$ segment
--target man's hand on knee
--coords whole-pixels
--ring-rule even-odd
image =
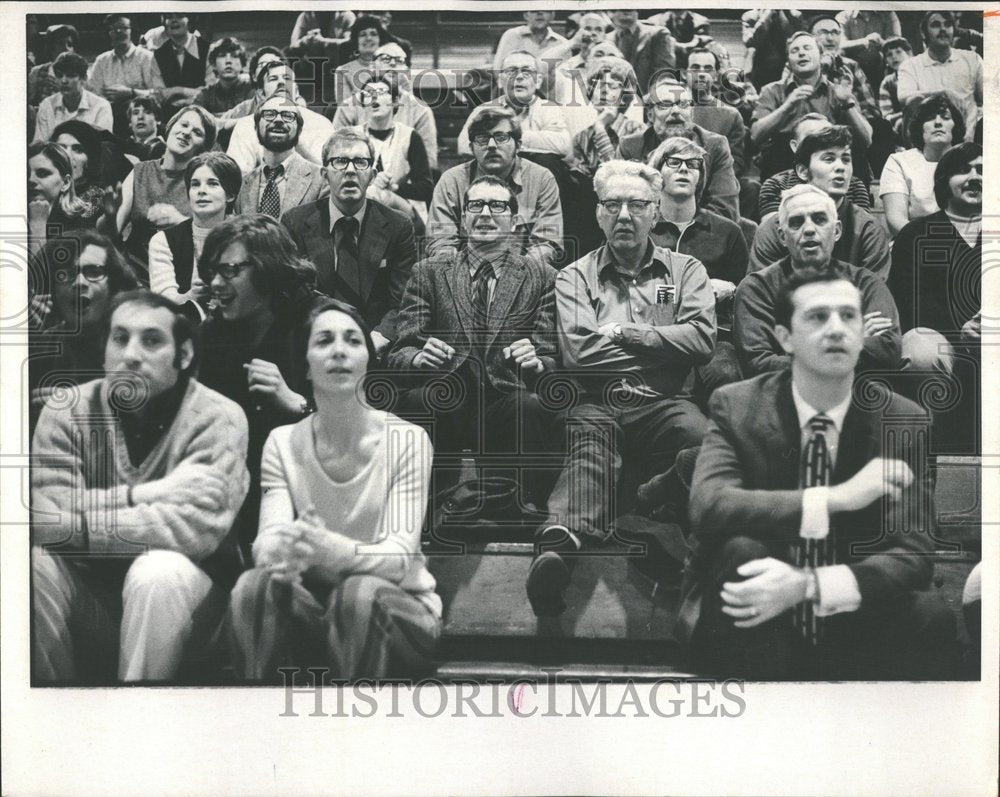
[[[745,577],[745,581],[724,583],[721,595],[723,603],[721,611],[734,619],[734,625],[739,628],[751,628],[768,621],[799,604],[806,598],[809,579],[808,572],[776,559],[769,557],[748,562],[736,569],[739,575]]]

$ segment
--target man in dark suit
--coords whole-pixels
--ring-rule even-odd
[[[611,15],[615,28],[607,39],[618,47],[627,61],[632,64],[636,74],[639,90],[643,93],[648,91],[652,80],[657,74],[675,67],[674,41],[667,28],[639,22],[637,10],[615,10]]]
[[[374,176],[374,148],[366,133],[354,128],[345,128],[334,133],[323,148],[323,174],[329,184],[330,196],[287,211],[281,218],[302,254],[314,263],[317,271],[317,288],[323,293],[355,305],[373,329],[373,337],[379,355],[385,352],[396,335],[396,316],[416,255],[412,222],[407,216],[366,197],[366,191]]]
[[[727,677],[772,678],[947,678],[955,673],[956,621],[940,597],[930,592],[935,515],[933,474],[925,459],[930,422],[921,407],[875,384],[854,391],[854,372],[863,342],[861,294],[851,282],[833,272],[799,272],[784,284],[777,301],[776,332],[791,361],[791,368],[718,389],[710,402],[711,421],[695,467],[690,506],[693,551],[686,570],[678,628],[701,668]]]
[[[329,196],[329,187],[320,167],[302,158],[295,151],[304,121],[298,107],[287,94],[276,95],[265,100],[253,115],[258,140],[263,148],[263,162],[244,177],[236,208],[236,213],[262,213],[279,219],[283,211]]]
[[[556,369],[554,286],[556,272],[551,266],[515,253],[514,220],[518,210],[517,199],[509,185],[498,177],[486,175],[476,178],[464,194],[462,223],[464,246],[455,254],[439,254],[417,264],[407,288],[398,317],[398,336],[387,360],[392,369],[420,371],[435,380],[453,384],[457,395],[464,395],[466,400],[442,404],[431,399],[434,389],[415,388],[404,393],[396,412],[410,419],[434,417],[432,433],[436,451],[483,450],[511,452],[545,451],[556,414],[542,405],[533,389],[540,376]]]
[[[726,137],[703,128],[693,122],[693,97],[690,88],[669,75],[654,81],[645,100],[648,125],[645,129],[624,137],[619,141],[618,158],[646,163],[651,153],[667,138],[678,136],[690,139],[706,150],[704,179],[705,186],[701,199],[702,206],[735,222],[739,221],[739,183],[736,177],[734,160]]]

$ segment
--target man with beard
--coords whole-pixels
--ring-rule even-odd
[[[924,52],[903,62],[898,69],[897,94],[899,100],[904,106],[914,98],[920,98],[927,94],[945,90],[954,92],[965,115],[966,123],[966,140],[973,141],[982,113],[983,93],[983,60],[976,52],[955,49],[955,14],[949,11],[930,11],[921,20],[921,31],[926,48]]]
[[[863,315],[863,344],[857,366],[863,370],[895,370],[899,365],[901,344],[897,309],[885,281],[870,270],[853,266],[834,258],[834,246],[843,231],[834,200],[823,190],[815,185],[803,184],[786,190],[776,217],[779,224],[777,235],[788,254],[763,270],[750,272],[737,288],[734,313],[734,337],[743,376],[747,377],[787,368],[790,360],[777,334],[775,325],[776,299],[782,286],[796,273],[806,269],[835,272],[860,290]]]
[[[367,197],[366,193],[375,176],[375,149],[367,133],[357,127],[335,131],[323,148],[323,174],[329,185],[329,197],[315,200],[285,212],[280,221],[289,231],[301,255],[316,265],[317,288],[327,295],[354,305],[372,329],[372,338],[379,356],[383,355],[396,335],[396,315],[416,257],[413,227],[410,217]]]
[[[619,143],[618,158],[648,162],[649,157],[664,140],[676,136],[688,138],[706,150],[705,165],[705,186],[701,201],[702,207],[726,217],[735,222],[739,220],[739,184],[736,177],[733,157],[726,137],[709,131],[693,122],[693,98],[690,88],[667,75],[653,83],[645,100],[650,123],[645,130],[623,137]]]
[[[104,360],[105,376],[80,386],[77,402],[49,403],[42,411],[32,443],[32,496],[33,522],[32,581],[34,595],[32,672],[38,682],[106,682],[116,677],[121,681],[164,681],[176,677],[188,642],[201,633],[211,607],[220,621],[229,586],[218,567],[227,553],[231,526],[247,492],[247,421],[238,405],[193,379],[197,363],[194,332],[190,322],[169,299],[144,290],[119,294],[112,303]]]
[[[258,212],[279,218],[283,211],[324,197],[329,193],[329,186],[323,177],[321,167],[304,159],[295,152],[302,125],[302,113],[287,94],[276,94],[266,100],[253,115],[258,139],[263,149],[263,162],[245,176],[236,207],[236,213]]]
[[[285,95],[284,102],[286,110],[299,110],[302,120],[295,149],[303,158],[316,164],[322,164],[322,150],[333,129],[331,122],[324,116],[296,103],[292,98],[297,96],[293,71],[285,61],[267,61],[265,66],[259,67],[256,82],[257,89],[263,100],[276,95]],[[255,116],[249,116],[238,119],[234,125],[227,152],[240,166],[245,175],[262,163],[264,148],[258,138]]]

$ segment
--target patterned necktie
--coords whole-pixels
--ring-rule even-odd
[[[832,464],[827,443],[826,433],[833,424],[832,418],[821,412],[809,420],[811,435],[803,451],[801,481],[803,488],[829,486],[832,476]],[[796,568],[814,568],[835,564],[835,555],[831,533],[821,540],[799,538],[793,545],[793,558]],[[804,601],[797,606],[794,614],[795,626],[811,645],[816,645],[822,637],[822,618],[816,617],[812,602]]]
[[[277,186],[277,181],[284,175],[284,165],[278,165],[274,167],[264,166],[263,172],[266,182],[259,201],[258,212],[277,219],[280,215],[281,207],[280,195]]]
[[[485,329],[487,325],[489,302],[489,278],[495,275],[495,270],[492,264],[487,261],[480,266],[473,278],[473,289],[472,293],[473,307],[477,325]]]
[[[340,236],[336,251],[336,272],[354,291],[360,293],[359,253],[358,243],[359,221],[353,217],[341,217],[335,224],[335,233],[339,230]]]

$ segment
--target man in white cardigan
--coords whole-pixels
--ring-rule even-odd
[[[49,403],[42,411],[33,440],[32,496],[33,676],[37,682],[100,683],[113,679],[115,654],[119,681],[163,681],[176,677],[187,644],[196,630],[195,616],[204,614],[216,597],[222,597],[217,619],[225,605],[226,580],[223,575],[231,527],[248,490],[249,478],[245,463],[248,439],[247,420],[238,405],[191,378],[196,362],[192,325],[168,299],[144,290],[117,295],[112,306],[109,335],[105,349],[105,377],[79,386],[75,402]]]

